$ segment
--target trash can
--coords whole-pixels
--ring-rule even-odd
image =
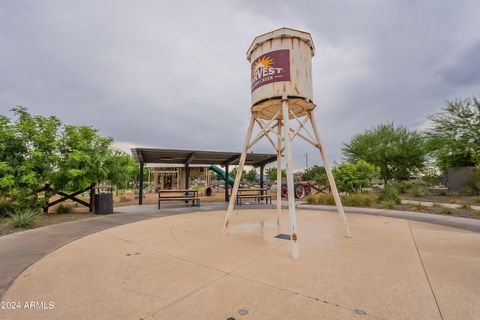
[[[97,214],[109,214],[113,213],[113,188],[101,187],[96,187],[98,188],[94,188],[99,192],[94,194],[94,213]]]

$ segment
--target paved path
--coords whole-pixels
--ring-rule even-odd
[[[30,230],[0,237],[0,299],[19,274],[28,267],[49,253],[73,241],[94,233],[125,224],[158,217],[201,211],[226,210],[226,203],[203,203],[201,208],[167,207],[160,211],[153,205],[136,206],[136,205],[120,207],[116,208],[117,214],[103,216],[77,221],[68,222]],[[480,220],[435,215],[430,214],[363,208],[345,208],[346,212],[385,216],[419,221],[455,227],[480,233]],[[335,207],[318,205],[313,206],[300,204],[297,206],[302,209],[336,211]],[[246,205],[238,209],[258,209],[258,206],[250,207]],[[284,200],[282,206],[287,205]]]

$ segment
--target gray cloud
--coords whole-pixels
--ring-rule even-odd
[[[313,62],[315,99],[318,106],[316,113],[325,144],[332,160],[341,160],[341,145],[358,132],[382,122],[392,121],[414,128],[424,125],[425,116],[439,110],[445,99],[480,94],[478,71],[480,21],[475,17],[480,8],[477,1],[440,2],[436,1],[372,1],[328,1],[242,1],[176,2],[142,1],[84,1],[80,2],[48,1],[5,1],[0,8],[0,109],[3,115],[14,105],[26,105],[33,113],[58,116],[65,122],[88,124],[98,128],[102,134],[111,136],[123,146],[145,145],[149,146],[225,150],[240,150],[249,116],[249,66],[244,53],[256,35],[284,25],[312,32],[317,50]],[[303,167],[305,152],[309,153],[310,164],[321,162],[318,153],[299,140],[293,147],[296,167]],[[272,152],[266,140],[254,148],[258,152]]]

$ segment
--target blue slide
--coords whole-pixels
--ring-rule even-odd
[[[233,186],[234,184],[234,179],[233,179],[230,177],[228,177],[228,181],[225,172],[219,167],[211,164],[209,169],[213,171],[219,175],[223,180],[227,181],[230,186]]]

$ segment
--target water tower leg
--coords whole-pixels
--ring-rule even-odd
[[[299,251],[296,220],[295,199],[294,187],[293,178],[293,165],[291,151],[291,147],[289,135],[290,131],[289,126],[289,108],[288,103],[286,97],[282,101],[283,126],[284,130],[283,136],[285,143],[286,165],[287,186],[288,192],[288,204],[290,220],[291,230],[291,254],[294,259],[299,259]]]
[[[255,116],[256,115],[252,114],[247,131],[247,133],[243,147],[238,169],[234,184],[229,201],[227,212],[224,223],[223,233],[226,234],[228,228],[229,220],[233,211],[234,206],[237,196],[239,186],[244,165],[250,142],[252,131],[255,120]]]
[[[278,118],[277,125],[278,134],[277,137],[277,193],[276,191],[277,197],[277,225],[280,225],[281,211],[281,204],[282,198],[281,194],[282,180],[282,133],[281,129],[282,125],[282,120]]]
[[[327,175],[330,187],[336,204],[337,210],[341,217],[344,225],[346,236],[347,238],[351,238],[351,234],[347,219],[345,214],[332,172],[331,168],[328,161],[327,155],[322,143],[314,114],[313,112],[309,112],[309,115],[314,134],[318,144],[317,146],[320,151],[321,155]]]

